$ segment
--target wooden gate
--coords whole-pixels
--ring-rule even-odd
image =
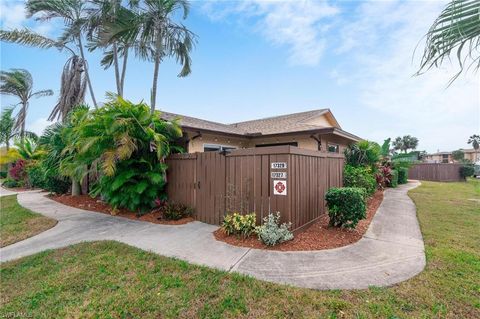
[[[236,150],[226,155],[214,152],[172,155],[167,160],[167,191],[170,199],[194,207],[196,220],[217,225],[222,222],[225,212],[239,212],[243,214],[254,212],[257,214],[257,223],[270,212],[280,212],[283,221],[291,222],[294,230],[304,227],[318,218],[325,212],[324,194],[329,188],[342,186],[344,159],[342,155],[305,150],[290,146],[271,147]],[[280,172],[284,174],[283,180],[287,189],[284,195],[275,195],[273,189],[275,181],[282,177],[273,177]],[[272,168],[272,163],[284,163],[284,168]]]

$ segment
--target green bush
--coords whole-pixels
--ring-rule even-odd
[[[2,186],[9,188],[23,187],[23,185],[24,185],[22,180],[17,180],[10,178],[8,178],[3,181]]]
[[[30,187],[43,188],[45,187],[45,172],[41,166],[39,165],[32,165],[27,167],[27,178],[28,184]]]
[[[398,184],[406,184],[408,181],[408,168],[402,167],[401,167],[397,169],[398,173]]]
[[[179,220],[179,219],[191,216],[193,213],[193,209],[190,207],[186,205],[178,203],[172,202],[167,202],[163,208],[162,209],[163,217],[168,220]]]
[[[376,179],[372,173],[370,168],[362,167],[355,167],[350,165],[346,165],[344,169],[344,187],[353,187],[364,188],[368,196],[372,195],[376,192],[377,184]]]
[[[0,171],[0,178],[7,178],[8,172],[6,171]]]
[[[291,223],[286,223],[280,224],[280,214],[278,211],[277,214],[269,213],[269,215],[264,218],[264,224],[256,228],[259,240],[263,242],[266,246],[273,246],[280,243],[294,239],[293,233],[290,231]]]
[[[359,221],[366,218],[366,210],[365,193],[363,189],[350,187],[343,188],[330,188],[327,192],[325,196],[327,203],[328,211],[330,219],[330,226],[349,228],[355,228]]]
[[[90,194],[95,197],[99,195],[115,209],[125,207],[132,211],[136,211],[138,215],[142,215],[155,207],[155,200],[161,196],[165,183],[164,173],[165,175],[166,164],[158,162],[154,163],[133,159],[119,162],[114,175],[103,175],[94,185]]]
[[[52,193],[59,194],[64,194],[68,192],[70,188],[71,184],[70,180],[61,176],[54,170],[48,170],[45,174],[45,178],[43,188],[48,191]]]
[[[460,167],[460,174],[462,178],[465,178],[470,177],[474,175],[475,171],[474,165],[470,164],[466,164]]]
[[[388,187],[396,188],[398,185],[398,176],[399,178],[398,170],[394,169],[392,170],[391,171],[391,177],[390,181],[388,185]]]
[[[256,219],[256,213],[242,215],[236,212],[232,214],[227,214],[224,218],[223,225],[222,223],[222,228],[227,235],[234,235],[241,236],[245,238],[251,235],[255,231]]]

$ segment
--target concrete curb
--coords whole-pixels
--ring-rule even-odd
[[[423,270],[425,265],[424,245],[417,218],[415,206],[407,194],[408,190],[418,186],[419,182],[410,182],[395,189],[386,190],[384,199],[364,237],[355,244],[330,250],[293,252],[270,251],[237,247],[215,240],[212,233],[218,227],[198,222],[194,222],[183,225],[160,225],[116,217],[66,206],[45,197],[45,193],[35,192],[18,193],[18,201],[24,207],[60,221],[56,226],[36,236],[0,249],[0,261],[4,262],[39,252],[48,249],[54,249],[85,241],[106,240],[114,240],[165,256],[179,258],[189,262],[227,271],[239,272],[263,280],[301,287],[317,289],[363,289],[373,286],[388,286],[409,279]]]

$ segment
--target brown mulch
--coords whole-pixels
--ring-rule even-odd
[[[251,236],[245,239],[239,238],[235,236],[229,236],[220,228],[213,233],[216,239],[232,245],[260,249],[265,249],[285,251],[297,251],[320,250],[336,248],[348,245],[356,242],[362,238],[375,214],[383,199],[383,191],[377,191],[367,202],[367,218],[360,221],[355,229],[345,229],[328,226],[329,220],[328,214],[325,214],[310,226],[306,229],[296,234],[293,240],[271,247],[265,245],[259,241],[256,235]]]
[[[65,195],[47,195],[49,198],[65,205],[82,209],[97,212],[128,218],[134,220],[146,221],[157,224],[174,225],[182,225],[194,221],[194,218],[190,217],[183,218],[179,220],[169,220],[163,219],[162,213],[158,210],[154,210],[141,216],[137,216],[136,213],[124,208],[118,210],[112,214],[113,209],[111,206],[97,198],[93,198],[87,195],[72,196],[64,194]]]

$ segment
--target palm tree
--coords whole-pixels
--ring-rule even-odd
[[[56,48],[60,51],[65,50],[69,52],[71,56],[65,63],[61,77],[61,85],[59,98],[57,103],[54,107],[48,119],[51,121],[59,118],[64,121],[69,112],[77,105],[82,104],[84,101],[86,86],[86,79],[84,71],[86,67],[85,61],[80,57],[65,43],[51,39],[33,32],[27,29],[17,30],[8,31],[0,30],[0,40],[7,42],[20,44],[43,49]]]
[[[102,66],[107,69],[113,65],[117,90],[117,94],[121,97],[123,97],[124,84],[127,66],[128,54],[130,49],[134,44],[117,39],[107,38],[103,35],[111,33],[111,29],[131,19],[135,13],[123,6],[121,0],[91,0],[94,6],[90,11],[90,17],[88,29],[89,50],[92,51],[100,47],[104,49],[104,56],[101,62]],[[131,8],[136,7],[136,1],[128,1]],[[120,67],[120,59],[123,58],[123,60]]]
[[[33,80],[31,75],[27,70],[21,69],[13,69],[9,71],[0,71],[0,93],[3,94],[19,97],[21,108],[17,115],[15,129],[19,129],[21,139],[23,140],[25,136],[25,125],[29,102],[32,97],[38,98],[40,97],[53,95],[53,90],[43,90],[35,92],[32,92],[33,88]]]
[[[81,58],[84,65],[84,70],[86,79],[94,106],[97,107],[97,104],[93,90],[84,53],[84,47],[82,39],[88,22],[89,17],[88,2],[81,0],[28,0],[26,4],[26,8],[29,16],[40,14],[42,14],[35,19],[41,21],[47,21],[54,18],[59,18],[63,20],[66,25],[66,27],[58,42],[63,43],[74,42],[80,53]]]
[[[135,48],[136,55],[142,59],[154,62],[154,70],[152,87],[151,92],[151,114],[155,111],[159,67],[160,63],[167,57],[173,57],[183,66],[178,76],[185,77],[191,73],[191,62],[190,53],[196,41],[196,35],[194,34],[183,25],[177,23],[172,20],[172,16],[180,9],[183,13],[182,19],[187,19],[189,11],[189,2],[186,0],[143,0],[143,6],[139,5],[135,13],[109,29],[103,36],[107,43],[121,38],[125,43],[136,43]]]
[[[12,115],[13,115],[14,107],[12,107],[3,110],[0,116],[0,143],[5,144],[6,150],[8,152],[10,148],[10,140],[15,139],[13,138],[19,137],[19,131],[15,129],[15,120]],[[25,136],[34,140],[38,138],[35,133],[29,131],[25,131]]]
[[[435,21],[429,30],[426,37],[426,44],[421,63],[420,68],[416,75],[421,74],[433,67],[439,67],[445,60],[450,61],[450,56],[455,52],[460,68],[459,72],[451,79],[450,84],[461,74],[465,67],[468,59],[470,61],[467,69],[472,67],[477,70],[480,66],[480,1],[476,0],[453,0],[448,4]],[[465,48],[467,52],[462,52]]]
[[[471,136],[470,135],[468,142],[468,144],[472,144],[472,145],[476,152],[477,151],[478,151],[480,147],[480,135],[475,134]],[[477,156],[476,157],[477,159]]]

